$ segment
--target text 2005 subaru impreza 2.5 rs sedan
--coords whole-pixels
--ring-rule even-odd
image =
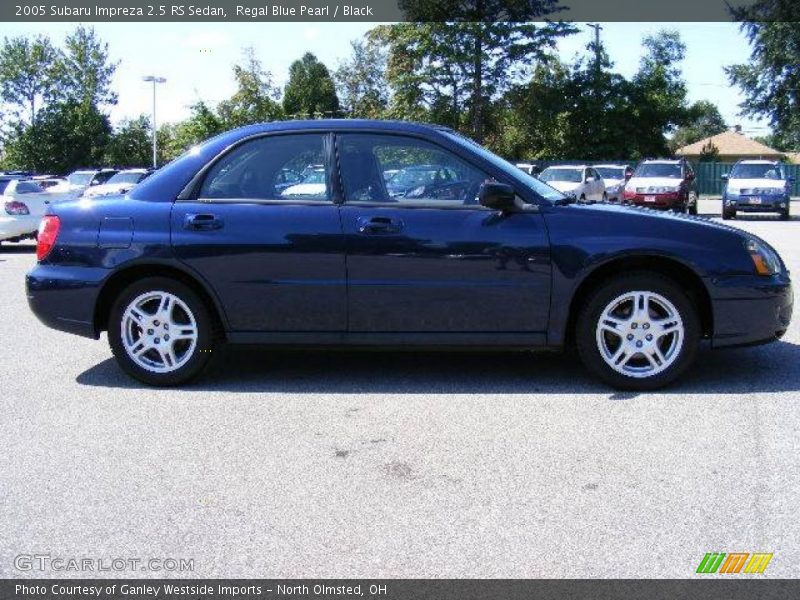
[[[38,264],[26,277],[30,307],[46,325],[95,339],[105,330],[122,370],[153,386],[179,384],[198,374],[222,342],[294,347],[330,346],[504,349],[562,348],[574,343],[588,369],[615,388],[653,389],[675,380],[692,362],[701,337],[719,347],[767,342],[779,338],[789,326],[793,301],[789,275],[777,253],[764,241],[733,228],[692,217],[610,205],[580,205],[460,135],[445,128],[397,122],[319,120],[263,124],[228,132],[199,145],[156,173],[124,197],[70,202],[51,207],[38,232]],[[387,185],[393,173],[431,164],[448,176],[423,178],[405,195],[391,195]],[[325,174],[301,191],[286,182],[288,176],[322,168]]]

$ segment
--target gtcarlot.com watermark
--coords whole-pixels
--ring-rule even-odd
[[[110,558],[54,556],[50,554],[19,554],[14,559],[14,567],[20,571],[89,572],[124,572],[128,571],[147,572],[194,572],[194,559],[178,558],[156,558],[120,557]]]

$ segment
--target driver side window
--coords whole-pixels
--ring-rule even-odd
[[[325,148],[326,134],[303,134],[299,135],[277,135],[258,138],[239,145],[218,161],[209,171],[201,187],[200,198],[205,199],[248,200],[330,200],[330,188]]]
[[[377,202],[396,203],[409,206],[455,207],[478,204],[478,189],[483,182],[493,180],[487,174],[467,163],[453,153],[438,146],[416,138],[390,135],[370,134],[343,134],[336,137],[346,203],[373,203]]]

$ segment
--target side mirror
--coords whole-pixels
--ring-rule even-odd
[[[788,182],[790,183],[794,183],[796,179],[794,176],[789,176],[787,179]]]
[[[690,181],[695,179],[695,174],[692,172],[688,172],[685,177],[687,181]]]
[[[586,183],[590,183],[595,181],[595,178],[591,176],[587,176],[585,180]]]
[[[721,175],[721,180],[723,181],[727,181],[729,178],[729,174],[726,173]]]
[[[479,190],[478,196],[480,205],[494,210],[505,211],[509,211],[516,208],[516,195],[513,188],[507,184],[492,182],[482,184]]]

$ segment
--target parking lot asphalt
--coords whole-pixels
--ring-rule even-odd
[[[574,355],[325,352],[283,353],[253,348],[226,348],[205,378],[182,390],[150,390],[123,376],[112,360],[107,344],[55,332],[42,326],[28,310],[23,287],[24,274],[36,260],[32,244],[0,246],[0,577],[150,576],[247,577],[692,577],[705,552],[773,552],[766,577],[797,577],[800,560],[800,328],[797,317],[782,342],[756,348],[700,353],[696,364],[678,384],[658,393],[618,393],[589,378]],[[23,553],[69,558],[185,558],[194,560],[194,572],[88,573],[16,570],[13,559]],[[800,273],[800,215],[785,223],[771,216],[753,216],[730,222],[764,237],[778,249],[794,273]],[[700,212],[719,214],[719,204],[704,200]]]

